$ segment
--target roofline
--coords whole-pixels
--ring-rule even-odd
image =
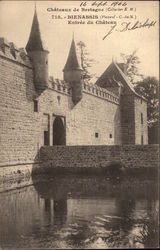
[[[45,49],[41,50],[31,50],[27,51],[27,53],[34,52],[47,52],[49,54],[50,53],[49,50]]]
[[[131,87],[130,83],[131,84],[128,78],[127,77],[120,68],[114,60],[113,60],[112,64],[113,63],[116,67],[121,75],[125,81],[127,85],[134,94],[139,97],[143,99],[143,100],[147,102],[147,99],[144,97],[138,94],[134,89],[134,87]]]
[[[68,70],[64,68],[62,71],[64,72],[75,71],[84,71],[80,68],[77,68]]]

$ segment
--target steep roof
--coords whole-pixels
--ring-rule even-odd
[[[123,72],[122,70],[116,62],[113,62],[117,69],[120,74],[125,81],[130,90],[135,94],[139,96],[136,91],[135,91],[133,86],[127,77]]]
[[[100,86],[102,81],[102,83],[103,85],[105,81],[108,81],[109,73],[109,71],[113,73],[114,71],[115,73],[115,68],[116,70],[122,78],[126,84],[129,89],[137,96],[141,97],[142,99],[146,100],[143,96],[139,95],[135,90],[133,86],[123,71],[124,69],[124,64],[119,64],[114,61],[109,65],[109,66],[99,78],[96,82],[96,84]],[[114,81],[114,85],[115,83],[117,81]]]
[[[45,50],[44,45],[42,41],[39,25],[37,14],[36,8],[35,7],[35,11],[32,24],[31,30],[28,42],[26,46],[26,50],[27,52],[32,51],[43,51]]]
[[[70,49],[68,56],[67,61],[64,67],[63,71],[77,70],[81,70],[81,67],[79,65],[76,52],[76,48],[75,43],[73,38],[72,41]]]
[[[115,72],[115,68],[112,62],[98,79],[97,78],[96,85],[97,85],[104,88],[111,87],[115,87],[119,86],[119,84],[115,76],[118,74]]]
[[[117,63],[114,62],[114,63],[120,74],[123,78],[130,89],[135,95],[141,98],[146,101],[146,98],[136,92],[134,88],[132,83],[131,83],[127,77],[120,68]]]

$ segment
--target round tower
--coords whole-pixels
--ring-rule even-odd
[[[44,45],[42,41],[41,36],[37,14],[36,7],[35,10],[34,17],[33,19],[32,26],[28,42],[26,46],[26,50],[30,59],[31,59],[33,65],[34,75],[34,80],[35,86],[37,90],[43,90],[47,88],[48,86],[48,56],[49,52],[44,47]]]
[[[65,81],[70,83],[72,90],[72,100],[74,104],[75,104],[81,100],[82,96],[82,80],[81,82],[82,74],[82,70],[79,65],[77,57],[75,43],[73,37],[69,53],[67,60],[67,61],[63,70],[64,75],[64,79]]]

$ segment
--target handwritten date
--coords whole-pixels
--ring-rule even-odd
[[[99,7],[104,7],[109,5],[114,7],[119,6],[125,6],[128,4],[124,1],[115,1],[111,2],[103,1],[94,1],[90,3],[86,2],[87,1],[83,1],[80,3],[80,7],[85,7],[88,5],[86,4],[91,4],[92,8],[93,6],[98,8]]]

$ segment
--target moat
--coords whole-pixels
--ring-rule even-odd
[[[154,180],[131,178],[126,178],[122,180],[111,180],[107,177],[97,176],[92,175],[87,177],[81,176],[52,176],[34,177],[32,185],[6,192],[0,192],[0,248],[9,249],[67,249],[80,249],[135,248],[154,248],[158,247],[158,196],[157,192],[158,186]]]

